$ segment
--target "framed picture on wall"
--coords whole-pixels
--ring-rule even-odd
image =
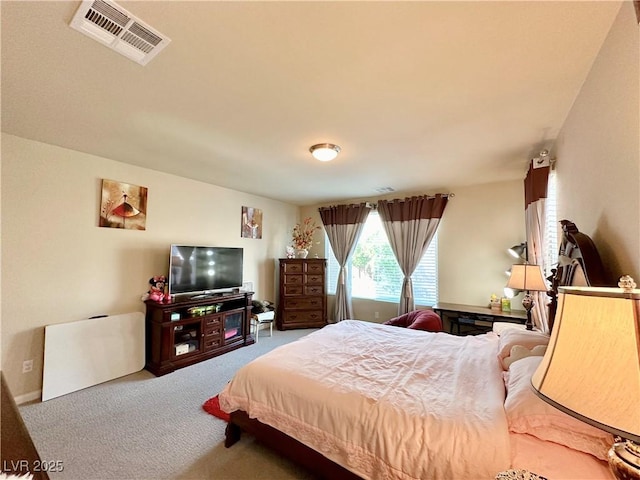
[[[102,179],[102,187],[99,226],[103,227],[127,229],[142,230],[146,230],[147,188],[140,186],[119,182],[112,180]]]
[[[262,210],[257,208],[242,206],[241,225],[241,237],[245,238],[262,239]]]

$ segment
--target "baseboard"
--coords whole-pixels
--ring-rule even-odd
[[[14,399],[17,405],[21,405],[30,402],[41,399],[42,391],[43,390],[38,390],[32,392],[14,397]]]

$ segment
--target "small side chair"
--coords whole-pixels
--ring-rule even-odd
[[[272,336],[273,323],[275,318],[275,311],[268,311],[262,313],[252,314],[251,319],[251,323],[255,330],[255,335],[256,343],[258,342],[259,334],[260,329],[263,324],[269,324],[269,328],[270,336]]]

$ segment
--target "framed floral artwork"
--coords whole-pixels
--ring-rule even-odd
[[[241,237],[245,238],[262,239],[262,210],[257,208],[242,206],[241,225]]]
[[[140,186],[119,182],[112,180],[102,179],[102,188],[99,226],[103,227],[127,229],[140,230],[146,230],[147,188]]]

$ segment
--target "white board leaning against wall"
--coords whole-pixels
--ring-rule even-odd
[[[140,312],[119,315],[102,317],[45,326],[45,337],[42,401],[47,400],[123,376],[139,371],[145,366],[145,324],[144,315]]]

